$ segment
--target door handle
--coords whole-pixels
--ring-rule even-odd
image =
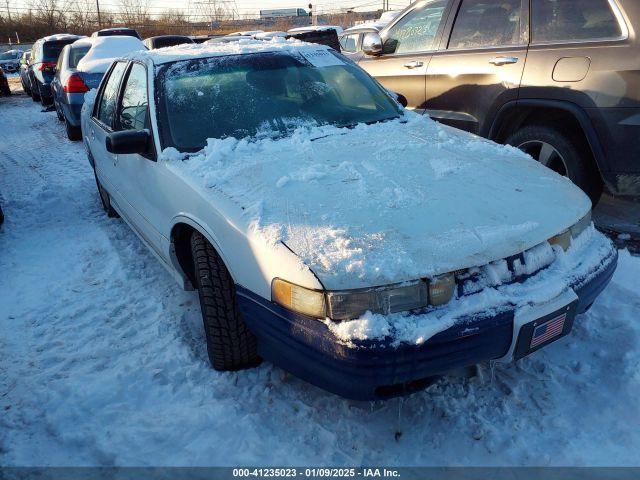
[[[506,57],[498,56],[500,57],[495,57],[490,60],[489,63],[490,63],[497,66],[501,66],[507,64],[514,64],[518,62],[518,57]]]
[[[411,69],[416,68],[422,67],[424,65],[422,61],[419,61],[415,60],[404,64],[404,67]]]

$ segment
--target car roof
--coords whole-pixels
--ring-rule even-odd
[[[178,45],[157,50],[149,50],[134,52],[124,57],[124,59],[140,61],[160,65],[177,61],[223,56],[262,53],[277,53],[294,54],[298,52],[308,51],[331,50],[329,46],[305,42],[295,39],[285,39],[281,37],[276,37],[269,41],[246,38],[241,38],[236,41],[221,43],[206,43],[199,44],[195,43]]]
[[[78,35],[65,33],[62,34],[55,34],[41,38],[42,39],[38,40],[42,42],[57,41],[76,40],[85,37],[81,35]]]

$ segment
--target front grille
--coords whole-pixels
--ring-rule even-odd
[[[477,293],[486,288],[501,285],[522,282],[548,267],[555,259],[555,253],[549,242],[545,242],[518,254],[478,267],[473,267],[456,274],[457,292],[459,298],[465,296]]]

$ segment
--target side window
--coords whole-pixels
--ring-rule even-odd
[[[341,49],[346,52],[352,53],[356,52],[357,47],[357,43],[359,34],[352,34],[343,36],[340,40]]]
[[[622,35],[621,27],[612,11],[608,0],[532,0],[532,42],[544,42],[617,38]]]
[[[450,49],[506,46],[519,44],[521,8],[521,0],[463,0],[455,21],[449,44]]]
[[[134,63],[127,78],[123,92],[121,106],[119,110],[118,120],[119,130],[141,130],[147,127],[148,109],[147,83],[146,70],[144,66],[140,64]]]
[[[118,91],[122,75],[126,67],[126,62],[118,62],[112,70],[110,75],[104,88],[99,103],[96,117],[104,124],[110,127],[112,126],[115,114]]]
[[[425,51],[435,49],[436,35],[442,19],[447,2],[438,0],[430,3],[423,7],[415,9],[406,15],[389,30],[384,41],[383,53],[407,53]]]

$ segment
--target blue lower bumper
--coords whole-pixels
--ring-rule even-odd
[[[238,302],[246,323],[258,339],[259,354],[281,368],[315,385],[344,397],[359,400],[373,400],[406,394],[428,385],[430,378],[457,369],[504,356],[511,346],[515,308],[496,315],[477,316],[463,319],[454,326],[436,335],[420,346],[403,344],[397,348],[383,343],[365,345],[354,348],[340,344],[324,323],[315,319],[293,313],[241,287],[237,286]],[[614,249],[594,275],[574,283],[572,287],[578,297],[577,313],[585,312],[610,281],[617,264],[617,253]]]

